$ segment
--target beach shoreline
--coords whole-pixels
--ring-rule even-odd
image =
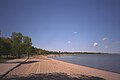
[[[33,74],[46,73],[65,73],[69,75],[76,75],[80,74],[81,75],[94,76],[103,78],[107,80],[119,80],[120,78],[120,74],[107,71],[97,69],[93,68],[80,65],[78,65],[70,63],[57,60],[50,58],[49,58],[46,56],[35,56],[37,57],[32,57],[26,62],[28,63],[23,64],[9,73],[10,74],[7,74],[5,78],[8,78],[13,75],[18,75],[16,76],[20,75],[18,76],[23,75],[27,75],[31,74],[35,73]],[[32,61],[31,63],[29,62]]]
[[[68,62],[68,63],[76,64],[76,65],[81,65],[81,66],[90,67],[90,68],[95,68],[95,69],[104,70],[105,71],[116,73],[120,74],[120,71],[119,70],[116,71],[113,67],[114,70],[111,70],[108,68],[107,70],[106,68],[103,67],[103,68],[102,67],[96,67],[96,66],[87,65],[87,64],[81,63],[81,64],[78,62],[78,63],[75,62],[74,61],[72,62],[72,61],[69,61],[70,58],[69,58],[69,56],[73,57],[77,55],[79,56],[79,55],[96,55],[96,54],[59,54],[57,55],[57,54],[54,55],[53,53],[52,55],[47,55],[48,56],[48,58],[56,59],[56,60],[60,60],[60,61]],[[97,55],[120,55],[120,54],[97,54]],[[64,59],[66,57],[66,59]],[[82,59],[85,60],[85,59]],[[107,66],[108,67],[109,65]],[[83,57],[85,57],[83,56]],[[73,58],[71,60],[72,60]],[[68,56],[68,57],[67,57]],[[63,59],[62,59],[63,58]],[[89,61],[88,62],[89,62]],[[99,63],[99,62],[98,62]],[[103,63],[104,64],[104,63]],[[107,65],[107,64],[106,64]]]

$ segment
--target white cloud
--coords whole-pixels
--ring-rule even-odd
[[[74,32],[72,33],[77,34],[79,32]]]
[[[70,44],[73,42],[69,41],[66,43]]]
[[[94,46],[98,46],[98,43],[95,42],[93,45]]]
[[[101,39],[104,41],[110,39],[107,37],[105,37]]]

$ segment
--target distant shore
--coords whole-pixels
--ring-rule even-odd
[[[79,65],[77,65],[61,61],[49,58],[46,56],[33,56],[35,57],[31,57],[25,64],[23,64],[9,73],[10,74],[7,74],[5,78],[6,80],[11,78],[12,77],[19,76],[19,78],[24,75],[25,76],[27,76],[31,74],[35,74],[48,73],[64,73],[72,76],[81,75],[85,75],[89,77],[87,78],[92,78],[90,77],[95,76],[103,78],[107,80],[119,80],[120,78],[120,74],[110,72],[96,69],[94,68],[87,67]],[[97,79],[92,79],[95,80],[103,80],[99,78]]]

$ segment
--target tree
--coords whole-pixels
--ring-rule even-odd
[[[31,38],[27,36],[23,36],[23,44],[25,51],[25,53],[27,53],[29,59],[29,55],[31,52],[31,44],[32,46]]]
[[[23,38],[22,33],[19,33],[13,32],[11,36],[12,44],[12,49],[13,55],[18,56],[16,57],[20,58],[22,54],[21,52],[22,40],[22,36]]]
[[[11,39],[9,38],[0,37],[0,56],[6,56],[9,57],[7,56],[11,54]]]
[[[39,49],[31,46],[32,45],[31,38],[28,36],[23,36],[22,33],[19,33],[13,32],[10,38],[6,37],[8,38],[2,37],[0,36],[0,56],[7,56],[8,57],[10,55],[14,57],[21,58],[23,54],[27,54],[28,56],[28,58],[30,53],[34,53],[38,54],[39,53]],[[1,35],[1,31],[0,30],[0,35]]]

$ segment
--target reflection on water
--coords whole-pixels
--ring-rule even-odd
[[[116,54],[78,54],[74,55],[66,56],[61,56],[51,57],[55,59],[64,61],[80,65],[83,65],[96,68],[105,70],[115,72],[120,73],[120,55]]]

